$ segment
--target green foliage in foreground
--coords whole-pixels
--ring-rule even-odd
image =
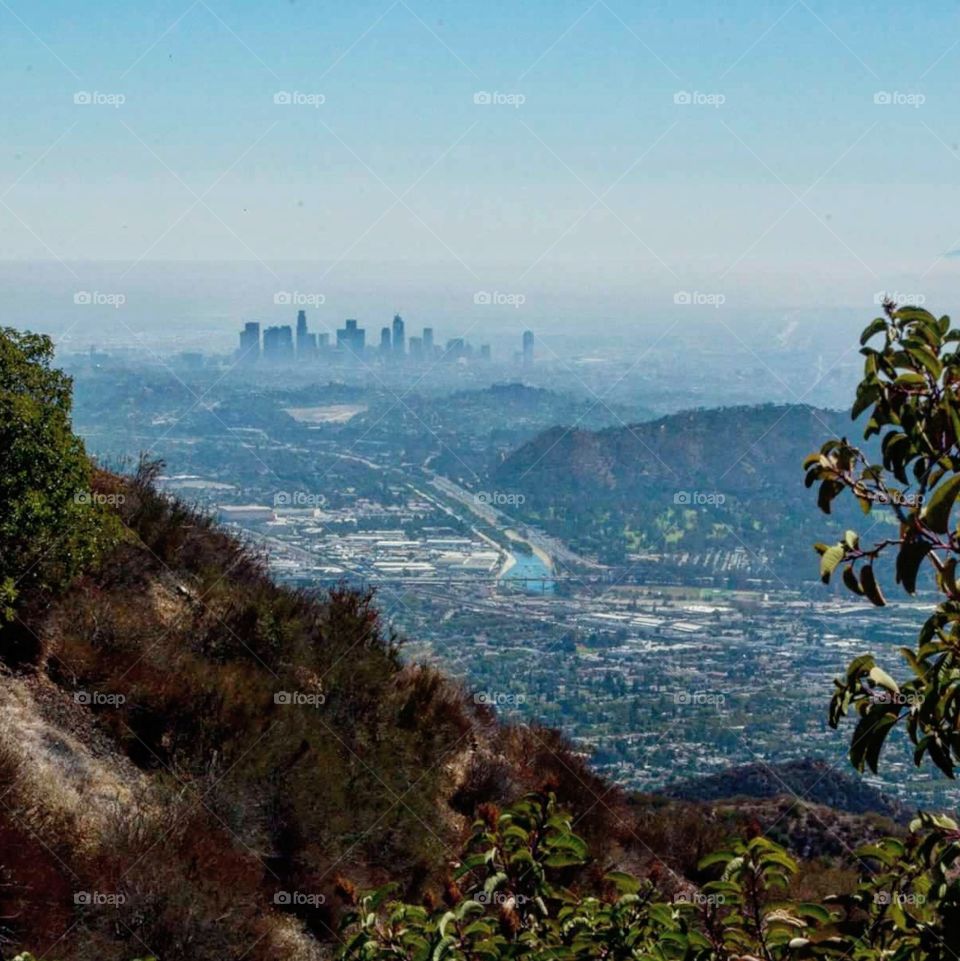
[[[0,621],[12,615],[14,602],[25,587],[49,588],[58,586],[92,562],[115,528],[90,491],[91,467],[81,440],[73,433],[70,421],[73,388],[70,378],[50,366],[54,349],[49,337],[0,328]]]
[[[911,594],[921,587],[935,587],[941,598],[913,645],[900,649],[910,674],[899,682],[869,654],[858,656],[838,682],[831,709],[832,725],[853,709],[859,717],[849,752],[855,767],[876,770],[885,741],[893,727],[904,726],[914,747],[914,760],[918,766],[926,754],[946,776],[953,777],[960,754],[960,587],[957,580],[960,540],[953,511],[960,489],[960,335],[946,316],[938,318],[920,308],[896,309],[889,303],[884,317],[877,318],[864,330],[861,342],[866,367],[851,414],[856,418],[869,410],[865,436],[881,436],[882,464],[870,463],[862,451],[844,439],[832,439],[807,459],[807,486],[818,484],[818,503],[828,513],[834,500],[847,492],[857,499],[866,515],[877,508],[893,512],[898,522],[897,535],[867,545],[855,531],[848,531],[842,543],[819,545],[821,576],[826,582],[839,567],[847,589],[879,606],[886,604],[875,569],[893,554],[892,572],[904,590]]]
[[[698,887],[680,879],[672,898],[667,898],[650,882],[619,872],[607,874],[600,897],[576,892],[564,883],[590,860],[583,841],[573,833],[570,814],[556,809],[553,798],[533,794],[500,815],[492,811],[478,822],[447,894],[448,905],[436,911],[391,900],[392,885],[366,895],[346,921],[347,937],[340,961],[499,961],[523,958],[532,961],[585,961],[589,959],[639,959],[646,961],[732,961],[736,959],[847,958],[853,961],[947,961],[960,951],[960,888],[953,869],[960,851],[960,832],[950,819],[921,816],[908,843],[890,838],[857,852],[863,864],[872,866],[853,894],[814,905],[789,899],[789,884],[798,866],[782,848],[761,836],[705,858],[699,866],[709,880]]]

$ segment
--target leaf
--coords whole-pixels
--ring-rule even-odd
[[[847,550],[843,544],[836,544],[825,551],[821,557],[820,564],[820,576],[823,583],[829,583],[830,577],[834,570],[843,559]]]
[[[897,720],[897,714],[874,707],[862,716],[854,732],[850,748],[850,761],[856,769],[862,771],[867,766],[876,774],[880,753],[887,735]]]
[[[888,321],[883,317],[874,319],[861,334],[860,343],[862,347],[874,336],[878,333],[887,329]]]
[[[914,348],[909,348],[907,352],[918,363],[936,380],[942,375],[942,366],[939,361],[928,349]]]
[[[934,491],[921,514],[921,518],[926,526],[936,533],[946,533],[948,529],[950,513],[957,497],[960,492],[960,474],[955,474],[948,480],[938,486]]]
[[[844,490],[844,486],[840,481],[826,480],[821,485],[818,494],[818,505],[823,512],[827,514],[831,514],[831,502],[835,498]]]
[[[621,893],[636,893],[640,888],[640,881],[633,876],[627,873],[618,871],[614,871],[605,875],[605,879],[613,883]]]
[[[851,410],[851,419],[856,420],[861,414],[881,397],[881,389],[878,383],[860,387],[857,392],[856,398]]]
[[[895,680],[880,667],[874,666],[870,671],[868,676],[873,683],[895,693],[899,693],[900,689]]]
[[[958,592],[958,586],[956,580],[957,557],[950,557],[943,565],[939,575],[941,589],[951,597],[955,596]]]
[[[577,855],[571,853],[559,852],[555,852],[548,855],[542,859],[543,866],[552,867],[559,867],[578,866],[584,864],[584,859]]]
[[[848,565],[843,569],[842,579],[846,587],[854,593],[861,596],[864,594],[852,565]]]
[[[866,597],[876,606],[885,606],[886,602],[884,597],[876,581],[872,565],[865,565],[861,571],[861,586]]]
[[[911,594],[915,593],[917,578],[922,561],[932,549],[932,545],[924,541],[911,541],[904,544],[897,555],[896,568],[896,576],[898,583],[902,583],[905,590]]]

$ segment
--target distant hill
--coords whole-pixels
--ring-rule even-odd
[[[702,802],[739,800],[744,798],[767,799],[786,796],[853,814],[877,814],[902,822],[909,816],[904,806],[861,780],[838,771],[825,761],[814,759],[803,759],[779,764],[753,764],[736,767],[721,773],[668,784],[661,793],[676,799]]]
[[[563,427],[551,428],[515,450],[498,465],[490,482],[497,490],[523,495],[519,514],[608,563],[621,562],[646,553],[662,553],[678,559],[685,554],[726,553],[739,550],[747,555],[755,571],[766,566],[765,557],[777,573],[811,573],[811,543],[861,516],[856,505],[838,504],[835,521],[817,514],[814,494],[803,487],[802,459],[832,436],[862,436],[845,413],[801,405],[768,405],[687,411],[644,423],[597,431]]]

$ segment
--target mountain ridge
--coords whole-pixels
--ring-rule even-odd
[[[811,574],[809,545],[847,518],[846,505],[840,505],[836,518],[818,518],[811,494],[802,486],[801,460],[830,437],[859,433],[847,415],[806,405],[766,405],[722,408],[699,408],[631,425],[594,431],[554,427],[515,450],[492,469],[490,484],[516,495],[520,518],[570,542],[573,548],[611,563],[624,563],[629,556],[656,552],[666,557],[713,549],[748,552],[757,571]]]

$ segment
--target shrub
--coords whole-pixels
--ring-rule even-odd
[[[91,468],[82,443],[71,431],[72,384],[70,378],[50,366],[54,348],[49,337],[1,328],[0,333],[0,475],[0,619],[11,619],[17,596],[29,589],[55,588],[92,563],[120,529],[110,520],[106,505],[90,494]]]

